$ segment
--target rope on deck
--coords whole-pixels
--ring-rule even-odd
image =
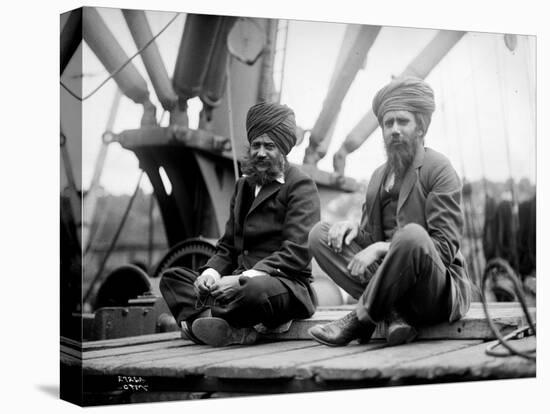
[[[494,357],[519,356],[531,360],[536,360],[536,347],[525,351],[521,351],[511,346],[509,342],[512,339],[518,337],[523,334],[529,334],[536,335],[536,329],[528,310],[522,288],[514,271],[506,261],[500,258],[496,258],[491,260],[487,265],[482,278],[481,287],[481,295],[482,303],[485,315],[490,328],[493,333],[498,340],[498,343],[493,343],[486,348],[486,354]],[[516,295],[521,305],[524,314],[529,325],[521,327],[507,335],[503,337],[490,316],[488,310],[487,301],[485,295],[485,286],[490,274],[491,265],[499,266],[504,270],[503,274],[512,281]],[[507,351],[499,352],[494,349],[499,345],[503,346]]]

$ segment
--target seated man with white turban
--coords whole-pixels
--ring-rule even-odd
[[[217,346],[254,343],[262,331],[280,328],[294,319],[311,317],[315,309],[311,287],[311,259],[307,243],[309,231],[320,219],[320,201],[316,186],[312,179],[287,162],[286,156],[296,143],[296,125],[293,111],[286,106],[273,103],[259,103],[249,109],[246,122],[248,140],[250,144],[247,155],[241,165],[243,174],[236,184],[229,208],[230,213],[223,236],[219,239],[214,256],[210,258],[200,275],[186,268],[171,268],[162,274],[160,289],[172,313],[188,337],[196,343]]]
[[[461,181],[448,159],[440,153],[424,146],[424,140],[435,108],[433,90],[422,79],[407,77],[393,80],[376,94],[373,101],[373,110],[381,127],[388,161],[375,170],[368,185],[361,223],[343,222],[332,224],[320,222],[312,229],[309,239],[311,252],[323,270],[342,288],[358,301],[354,310],[343,318],[327,324],[312,327],[308,333],[318,342],[331,346],[343,346],[356,339],[363,343],[369,341],[379,323],[386,322],[388,327],[386,334],[388,343],[393,346],[415,339],[417,327],[460,319],[468,310],[471,298],[471,284],[460,250],[461,235],[464,222],[461,195]]]

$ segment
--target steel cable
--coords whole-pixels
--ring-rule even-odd
[[[505,260],[498,258],[491,260],[487,265],[482,278],[481,287],[481,298],[484,311],[487,321],[492,332],[499,342],[489,345],[486,349],[486,354],[497,357],[509,356],[516,355],[531,360],[536,360],[536,348],[525,351],[518,350],[509,344],[509,340],[515,337],[520,333],[531,330],[532,334],[536,336],[536,329],[528,310],[522,290],[514,271]],[[503,337],[491,318],[488,311],[487,301],[485,295],[485,286],[490,274],[490,269],[494,266],[501,266],[505,272],[504,274],[512,281],[515,292],[527,321],[528,325],[520,328]],[[498,345],[501,345],[509,351],[507,352],[497,352],[493,349]]]
[[[84,304],[88,301],[96,283],[97,283],[114,248],[117,242],[127,218],[134,201],[139,191],[140,185],[144,172],[145,171],[141,170],[134,192],[131,197],[128,203],[120,222],[118,227],[107,251],[101,263],[99,268],[94,277],[83,299]]]

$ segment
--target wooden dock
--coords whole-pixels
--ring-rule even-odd
[[[312,319],[295,322],[287,333],[264,338],[262,342],[249,346],[235,346],[223,348],[196,345],[175,332],[82,343],[62,338],[61,349],[62,374],[77,375],[82,381],[75,380],[73,391],[84,389],[83,405],[153,401],[334,390],[399,385],[467,381],[503,378],[535,377],[537,363],[517,356],[495,357],[487,355],[485,349],[494,341],[480,305],[475,303],[464,319],[454,324],[443,324],[420,331],[418,341],[408,344],[389,348],[382,338],[383,329],[376,332],[375,339],[365,346],[354,342],[345,347],[331,348],[316,343],[307,337],[307,330],[312,324],[335,319],[350,311],[345,307],[320,309]],[[490,313],[504,334],[526,324],[524,316],[518,304],[492,304]],[[513,340],[513,346],[521,350],[533,349],[537,343],[534,336]],[[84,376],[79,377],[80,368]]]

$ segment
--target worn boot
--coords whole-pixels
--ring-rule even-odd
[[[185,321],[181,321],[182,338],[190,340],[196,344],[200,345],[204,345],[205,343],[196,337],[192,331],[192,325],[194,321],[198,318],[207,317],[211,316],[211,309],[205,309],[195,314],[190,317],[188,317]]]
[[[236,328],[231,326],[228,322],[221,318],[213,317],[208,317],[204,318],[199,318],[194,321],[192,327],[192,332],[198,339],[206,344],[216,347],[221,347],[235,344],[248,345],[255,343],[259,335],[257,331],[253,328]]]
[[[205,343],[196,337],[193,333],[191,329],[192,324],[186,321],[182,321],[181,324],[182,338],[190,340],[196,344],[199,345],[204,345]]]
[[[330,346],[344,346],[353,340],[361,338],[362,343],[367,343],[372,336],[376,327],[375,323],[365,323],[358,320],[356,312],[353,311],[344,317],[324,325],[317,325],[309,329],[308,333],[312,338],[321,343]]]
[[[386,333],[386,337],[388,345],[393,346],[411,342],[416,338],[417,332],[415,328],[409,324],[396,312],[392,312],[389,317],[386,321],[387,329]]]

